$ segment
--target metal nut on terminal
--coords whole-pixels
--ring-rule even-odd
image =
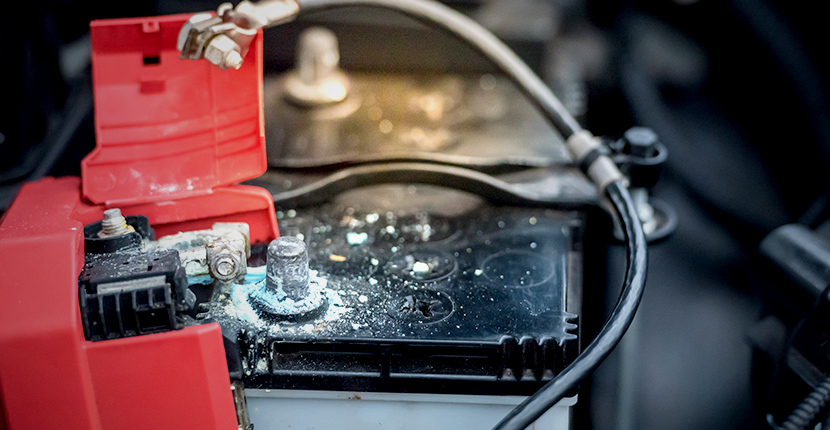
[[[221,281],[232,281],[243,277],[247,272],[247,265],[245,249],[245,241],[238,239],[222,239],[208,243],[205,247],[207,255],[209,274],[215,279]]]
[[[242,64],[242,57],[240,53],[240,48],[230,37],[220,34],[212,38],[205,49],[204,56],[207,60],[221,69],[226,70],[230,68],[239,69]]]

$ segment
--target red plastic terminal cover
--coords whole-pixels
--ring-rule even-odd
[[[237,183],[261,175],[267,167],[263,126],[261,32],[253,42],[240,69],[223,71],[206,61],[180,60],[176,44],[179,31],[190,15],[175,15],[153,18],[97,21],[91,24],[93,77],[97,147],[82,163],[83,195],[94,203],[109,205],[130,205],[181,198],[210,193],[213,188]]]
[[[157,429],[229,430],[238,429],[220,326],[214,323],[163,333],[97,342],[84,341],[78,298],[78,276],[84,264],[83,226],[99,218],[101,209],[82,200],[79,194],[80,179],[72,177],[50,178],[26,184],[0,224],[0,337],[0,429],[18,430],[134,430]]]

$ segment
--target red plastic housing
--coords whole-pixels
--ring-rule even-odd
[[[176,44],[179,31],[187,17],[179,15],[149,19],[132,19],[95,21],[91,26],[94,97],[97,147],[82,163],[83,191],[86,198],[98,204],[119,205],[164,200],[207,193],[219,186],[233,184],[262,175],[267,166],[263,129],[262,62],[261,36],[255,40],[241,68],[236,70],[223,71],[206,61],[179,60]]]
[[[0,272],[3,276],[0,286],[0,429],[110,429],[117,430],[174,429],[236,429],[236,419],[220,327],[215,323],[176,331],[93,343],[84,339],[78,300],[78,276],[83,266],[83,226],[98,219],[101,210],[81,200],[79,178],[46,179],[25,185],[0,226]]]
[[[82,163],[83,178],[46,179],[25,185],[0,224],[0,367],[0,430],[39,429],[237,429],[220,325],[208,324],[164,333],[91,343],[84,339],[78,299],[78,278],[84,262],[83,226],[101,219],[103,210],[117,205],[126,214],[146,214],[158,235],[209,227],[217,221],[249,222],[252,243],[270,241],[278,235],[271,194],[260,188],[231,184],[260,175],[266,168],[263,128],[261,32],[253,43],[240,70],[221,71],[206,61],[178,60],[175,37],[189,15],[101,21],[91,24],[96,115],[97,147]]]
[[[262,32],[252,42],[240,69],[223,71],[206,61],[181,60],[176,45],[179,30],[191,14],[162,17],[95,21],[91,25],[93,80],[97,147],[82,162],[83,196],[92,202],[109,207],[119,206],[126,215],[142,214],[147,216],[159,236],[209,227],[215,222],[228,221],[246,222],[251,226],[251,242],[266,242],[278,236],[272,196],[264,189],[233,184],[262,175],[267,167],[264,135],[262,73]]]

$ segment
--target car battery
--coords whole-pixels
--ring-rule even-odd
[[[437,414],[463,428],[489,427],[526,396],[534,393],[579,354],[578,319],[586,238],[594,239],[585,227],[595,220],[584,211],[495,206],[461,192],[434,187],[384,185],[354,190],[330,204],[279,211],[281,235],[306,242],[310,277],[331,298],[326,307],[311,315],[273,315],[257,306],[255,291],[267,282],[265,269],[250,267],[245,282],[228,285],[205,280],[212,299],[203,303],[199,320],[220,322],[229,340],[225,347],[239,350],[239,373],[247,392],[250,414],[257,428],[277,428],[288,420],[299,426],[310,425],[324,427],[332,424],[330,414],[315,415],[317,409],[364,411],[360,417],[338,426],[348,428],[399,428]],[[552,410],[544,428],[567,428],[571,398]],[[252,250],[251,266],[264,263],[264,246]],[[372,417],[393,415],[403,420],[378,424]],[[386,204],[370,211],[364,204],[381,201]],[[419,199],[417,206],[403,199]]]
[[[450,422],[453,429],[489,426],[563,370],[581,352],[583,288],[604,286],[605,243],[611,224],[588,181],[567,163],[496,177],[456,167],[437,176],[453,180],[432,183],[429,166],[409,184],[392,185],[330,177],[318,188],[292,176],[295,188],[281,194],[272,187],[284,173],[268,171],[264,134],[261,32],[256,36],[240,70],[218,70],[208,63],[179,60],[175,42],[188,15],[100,21],[92,24],[97,147],[84,161],[82,178],[47,179],[25,186],[0,225],[0,266],[7,275],[0,289],[0,417],[8,428],[222,428],[402,428],[419,423]],[[536,424],[552,428],[568,428],[576,391]],[[375,166],[381,178],[396,171]]]

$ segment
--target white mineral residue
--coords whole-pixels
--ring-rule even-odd
[[[430,271],[430,265],[427,263],[419,261],[415,261],[412,265],[412,269],[411,271],[413,275],[418,276],[423,276],[427,275]]]
[[[329,305],[327,310],[323,318],[326,321],[333,321],[337,320],[345,314],[351,309],[345,306],[343,302],[338,294],[334,294],[331,290],[326,290],[326,296],[329,301]]]
[[[257,370],[266,371],[268,370],[267,360],[264,358],[260,358],[257,362],[256,368]]]
[[[274,334],[299,331],[306,332],[316,331],[314,322],[301,325],[287,323],[275,324],[260,317],[257,311],[253,309],[248,299],[251,292],[262,287],[265,280],[266,266],[249,267],[243,284],[234,284],[231,288],[231,299],[223,308],[225,313],[238,319],[249,323],[261,330],[267,330]],[[310,269],[309,274],[310,288],[319,288],[328,301],[328,306],[326,312],[321,319],[325,321],[336,321],[352,309],[345,306],[339,295],[333,290],[326,288],[328,282],[323,278],[319,277],[317,271]]]
[[[354,246],[363,244],[368,238],[368,234],[364,232],[360,233],[350,232],[347,235],[347,240],[348,244]]]

